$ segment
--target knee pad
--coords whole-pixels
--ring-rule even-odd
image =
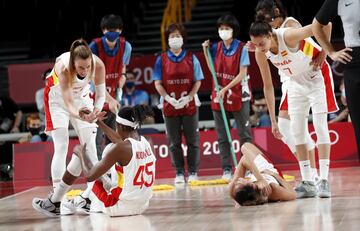
[[[278,120],[278,125],[280,132],[282,135],[283,136],[282,141],[288,146],[292,153],[296,153],[296,149],[293,134],[291,133],[290,124],[290,120],[288,119],[283,118],[279,117]]]
[[[54,146],[54,153],[51,164],[51,171],[52,179],[55,180],[61,180],[65,172],[66,166],[66,159],[68,147],[69,139],[68,130],[63,128],[60,128],[53,131],[52,130],[52,135]]]
[[[96,144],[96,140],[97,128],[95,127],[87,127],[89,128],[84,128],[78,131],[79,138],[80,142],[82,145],[86,144],[86,153],[91,161],[94,165],[98,162],[97,151]]]
[[[308,131],[307,132],[306,140],[307,146],[307,150],[309,151],[314,149],[316,145],[315,146],[315,142],[310,135]]]
[[[290,119],[290,123],[291,131],[294,137],[295,145],[307,144],[306,143],[306,134],[308,129],[307,128],[307,120],[306,115],[302,114],[293,114],[295,115],[290,115],[291,121]]]
[[[330,137],[328,127],[327,118],[327,114],[325,113],[321,113],[317,114],[314,114],[313,117],[313,123],[317,137],[317,144],[330,144]]]
[[[67,171],[72,175],[76,177],[80,176],[80,175],[82,171],[80,160],[75,154],[73,154],[71,159],[67,167]]]

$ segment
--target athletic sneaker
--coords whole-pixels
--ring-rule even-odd
[[[295,189],[297,196],[298,200],[300,198],[304,198],[315,197],[317,195],[317,191],[316,187],[314,183],[309,181],[302,181]]]
[[[38,198],[33,198],[32,204],[33,208],[39,212],[44,214],[50,217],[58,217],[61,215],[60,210],[60,206],[61,202],[57,202],[53,203],[50,198],[52,194],[51,193],[49,197],[44,199]]]
[[[328,181],[325,179],[321,179],[318,184],[318,196],[321,198],[330,198],[331,196],[330,186]]]
[[[194,181],[197,181],[198,180],[198,176],[196,172],[191,172],[189,173],[188,182]]]
[[[223,172],[222,179],[229,181],[231,181],[232,177],[232,171],[229,169],[225,169]]]
[[[174,181],[175,184],[184,184],[185,182],[185,177],[183,173],[177,173]]]
[[[84,198],[80,195],[79,195],[70,200],[63,202],[63,205],[64,209],[62,209],[62,214],[72,214],[76,213],[83,214],[88,214],[90,213],[90,209],[91,201],[89,198]]]

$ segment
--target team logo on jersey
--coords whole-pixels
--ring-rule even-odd
[[[284,51],[280,51],[282,52],[280,53],[282,57],[284,57],[288,55],[288,53],[285,49]]]

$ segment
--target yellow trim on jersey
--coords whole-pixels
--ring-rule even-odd
[[[124,174],[119,171],[116,171],[118,176],[117,185],[118,187],[123,188],[125,179],[124,178]]]
[[[55,70],[52,74],[53,82],[54,86],[59,84],[59,79],[55,72]]]
[[[303,49],[303,53],[308,57],[311,58],[313,57],[314,47],[312,44],[306,41],[305,42]]]
[[[287,51],[285,50],[281,52],[281,56],[283,57],[288,55]]]

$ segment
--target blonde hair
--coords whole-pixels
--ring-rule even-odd
[[[80,39],[75,40],[72,44],[70,48],[69,70],[70,77],[68,81],[69,86],[71,86],[74,80],[76,74],[75,61],[76,58],[84,59],[84,60],[89,58],[90,56],[91,58],[91,72],[92,74],[94,69],[92,52],[87,43],[84,39],[80,38]]]

